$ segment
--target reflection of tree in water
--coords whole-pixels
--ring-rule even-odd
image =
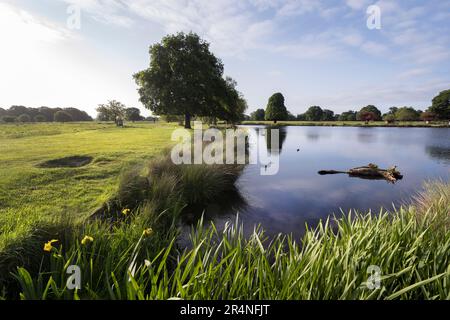
[[[362,143],[371,143],[376,142],[377,138],[375,134],[372,132],[359,132],[357,135],[358,141]]]
[[[267,127],[266,140],[267,150],[269,154],[276,153],[281,154],[283,144],[287,136],[287,129],[284,127]],[[272,133],[272,129],[278,129],[278,148],[277,150],[275,146],[272,147],[272,134],[274,139],[275,139],[275,133]]]
[[[320,136],[318,133],[311,133],[309,131],[306,135],[306,138],[311,141],[315,141],[319,140]]]
[[[441,160],[445,162],[446,163],[450,163],[450,148],[446,147],[438,146],[426,146],[426,152],[431,158]]]
[[[244,212],[248,206],[248,203],[246,199],[240,191],[238,186],[234,185],[231,189],[224,193],[219,197],[207,204],[201,205],[194,205],[186,207],[183,211],[182,218],[182,222],[188,225],[195,224],[202,217],[207,220],[214,220],[214,218],[226,215]]]

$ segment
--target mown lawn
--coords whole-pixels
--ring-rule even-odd
[[[84,219],[116,190],[118,177],[122,169],[139,163],[159,153],[170,144],[171,133],[176,126],[172,124],[129,123],[123,128],[118,128],[112,123],[87,122],[60,124],[55,123],[33,124],[5,124],[0,126],[0,251],[9,241],[27,233],[31,223],[56,215],[69,214],[77,219]],[[89,165],[78,168],[40,168],[36,166],[45,161],[75,155],[92,156],[93,160]]]

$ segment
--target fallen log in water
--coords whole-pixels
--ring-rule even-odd
[[[383,179],[389,182],[394,183],[398,180],[402,179],[403,175],[398,171],[396,166],[392,167],[388,169],[380,169],[376,164],[370,164],[366,166],[358,167],[354,168],[347,171],[325,170],[317,172],[321,175],[332,174],[339,174],[343,173],[347,174],[351,177],[357,177],[365,179]]]

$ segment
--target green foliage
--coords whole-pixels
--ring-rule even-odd
[[[92,121],[92,118],[84,111],[74,108],[50,108],[46,107],[34,108],[28,108],[24,106],[11,106],[8,110],[1,109],[0,118],[4,116],[9,116],[15,118],[20,122],[42,122],[53,121],[55,113],[59,111],[65,111],[72,117],[72,121]],[[22,121],[18,119],[22,116]]]
[[[24,123],[27,122],[31,122],[31,117],[27,114],[24,114],[20,115],[18,118],[17,116],[17,121]]]
[[[321,107],[317,106],[311,106],[305,113],[305,120],[308,121],[321,121],[323,117],[324,113]]]
[[[338,119],[340,121],[356,121],[356,114],[358,114],[354,111],[350,110],[349,111],[341,113],[341,114]]]
[[[1,118],[2,122],[8,123],[12,123],[16,121],[17,120],[16,117],[12,116],[4,116]]]
[[[330,110],[326,109],[324,109],[323,112],[321,120],[324,121],[333,121],[335,120],[334,116],[334,112]]]
[[[289,121],[294,121],[298,118],[290,112],[288,110],[288,114],[287,119]]]
[[[140,110],[137,108],[129,108],[125,109],[125,119],[129,121],[139,121],[143,119],[143,118],[140,114]]]
[[[66,112],[72,117],[73,121],[90,121],[94,120],[84,111],[80,110],[79,109],[70,107],[71,108],[64,108],[61,110]]]
[[[40,114],[36,115],[34,118],[34,122],[46,122],[49,120],[44,116],[46,115]]]
[[[115,100],[111,100],[106,104],[99,104],[96,110],[98,114],[97,115],[97,119],[100,121],[117,121],[118,119],[122,119],[125,117],[126,111],[126,106],[120,102]]]
[[[413,108],[411,107],[400,107],[402,108],[397,108],[397,109],[394,114],[395,120],[400,121],[416,121],[420,119],[420,113]]]
[[[450,238],[448,208],[450,204],[450,186],[443,184],[428,185],[428,191],[419,197],[415,206],[401,208],[394,213],[365,214],[351,213],[343,217],[321,221],[316,228],[310,228],[299,242],[289,236],[279,235],[270,240],[258,226],[247,239],[237,218],[235,224],[226,224],[221,231],[213,224],[206,226],[201,219],[191,231],[186,250],[177,250],[175,243],[177,238],[176,220],[179,215],[176,210],[164,212],[174,220],[165,230],[156,228],[159,217],[143,209],[132,213],[129,219],[113,226],[95,221],[75,229],[67,244],[55,246],[51,253],[40,253],[48,262],[41,267],[37,273],[20,267],[14,275],[21,299],[91,299],[166,300],[172,298],[202,300],[219,299],[238,300],[369,299],[449,299],[450,263]],[[80,266],[82,273],[82,291],[71,291],[66,288],[67,266],[73,264]],[[381,269],[379,288],[370,289],[368,268],[374,264]],[[94,240],[86,244],[80,243],[86,234]],[[151,228],[148,233],[142,231]]]
[[[383,120],[389,122],[387,123],[391,123],[395,121],[396,119],[394,114],[387,114],[383,116]]]
[[[261,121],[265,120],[265,110],[263,109],[257,109],[257,110],[251,113],[250,115],[250,119],[253,120],[257,121]]]
[[[265,119],[271,121],[275,121],[273,122],[287,120],[288,116],[288,112],[285,105],[285,101],[283,95],[280,93],[274,93],[269,99],[268,104],[265,111]]]
[[[364,107],[357,113],[356,118],[357,120],[362,121],[377,121],[381,120],[381,112],[379,109],[372,105],[367,105],[369,106]]]
[[[69,122],[73,121],[73,120],[72,116],[68,113],[64,111],[59,111],[55,113],[54,117],[54,121],[57,122]]]
[[[150,65],[148,69],[138,72],[134,77],[139,88],[140,101],[156,115],[170,114],[175,115],[186,115],[185,126],[190,129],[190,117],[195,115],[200,116],[210,116],[221,99],[226,101],[227,92],[223,77],[223,63],[209,51],[209,44],[194,33],[179,33],[164,37],[160,43],[155,44],[150,47]]]
[[[447,90],[440,92],[437,96],[432,99],[432,105],[427,111],[434,113],[437,119],[445,120],[449,120],[450,118],[450,90]]]
[[[421,120],[426,121],[432,121],[436,119],[436,115],[434,113],[430,112],[423,112],[422,114],[421,112],[420,118]]]

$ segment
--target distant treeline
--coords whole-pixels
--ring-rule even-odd
[[[387,122],[402,121],[417,121],[450,120],[450,90],[444,90],[432,99],[432,105],[425,111],[417,110],[412,107],[391,107],[388,112],[383,114],[375,105],[368,105],[357,111],[350,110],[337,115],[331,110],[323,108],[319,106],[311,106],[305,113],[294,115],[288,111],[284,103],[284,96],[280,93],[276,93],[270,98],[266,109],[258,109],[250,115],[249,120],[260,121],[266,120],[273,121],[367,121],[379,121],[383,120]]]
[[[24,123],[29,122],[61,122],[84,121],[91,121],[93,120],[87,113],[76,108],[50,108],[45,106],[38,108],[31,108],[23,106],[12,106],[8,109],[0,108],[0,121],[8,123],[16,122],[20,122]]]

